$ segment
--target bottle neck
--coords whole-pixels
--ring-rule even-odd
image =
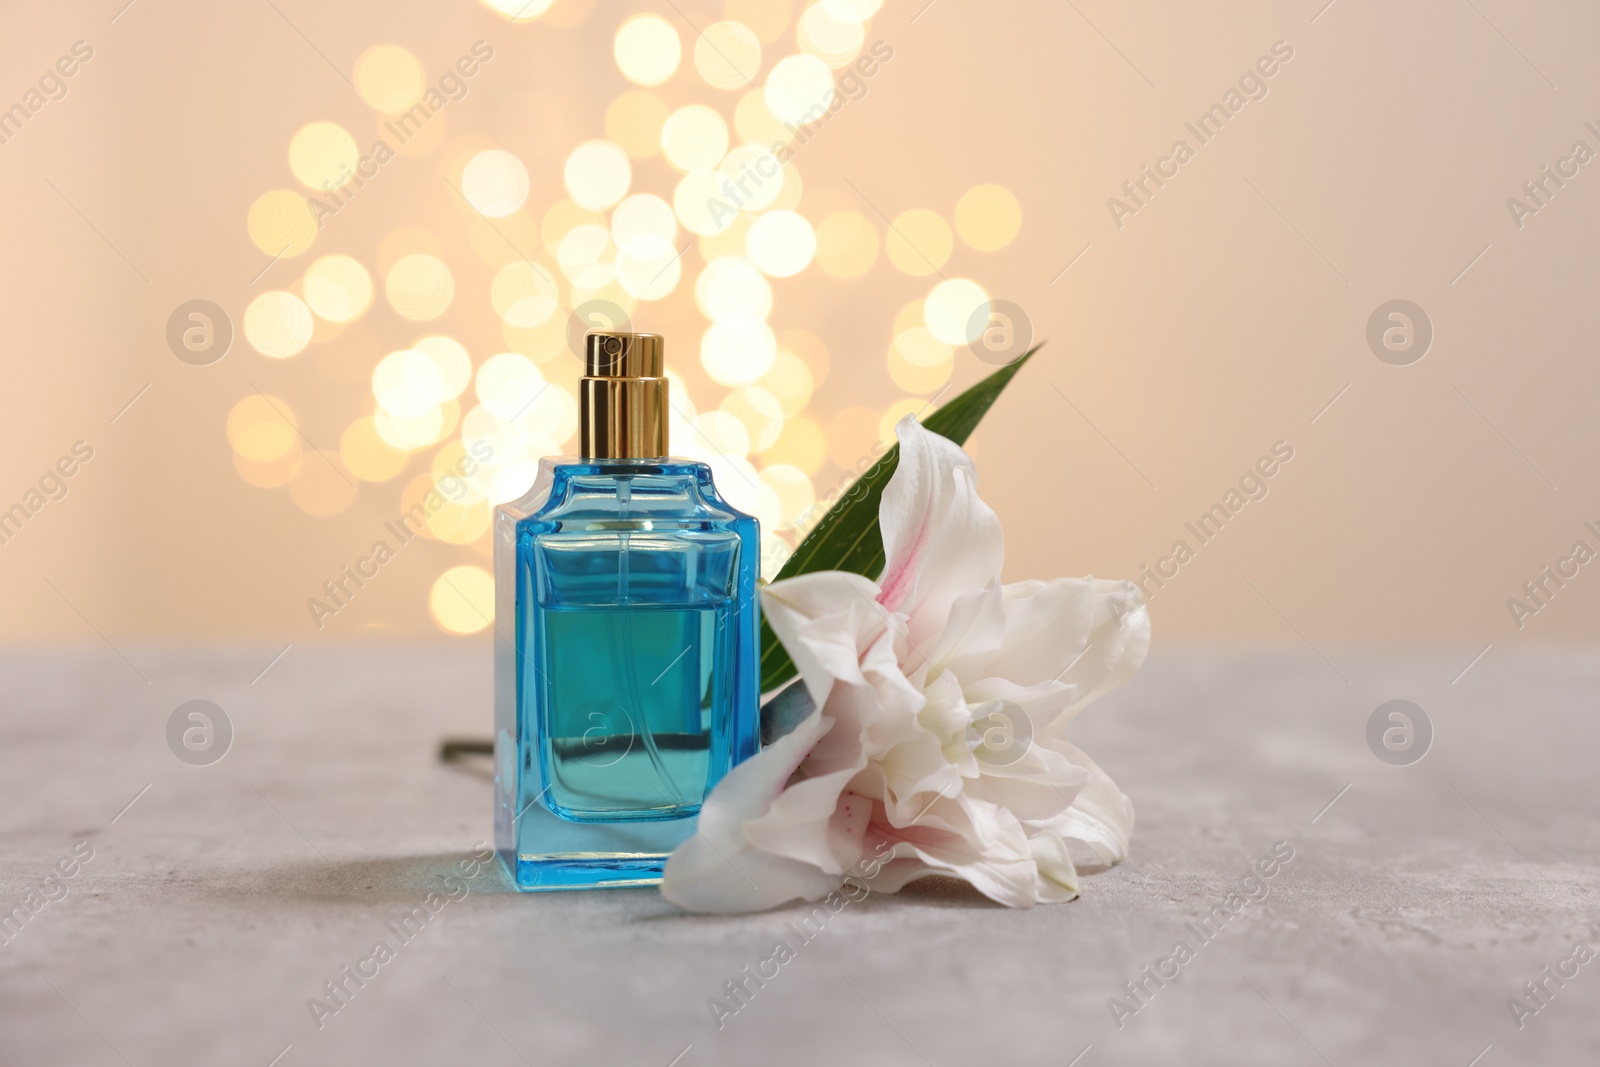
[[[668,380],[664,377],[610,377],[586,376],[580,379],[578,396],[580,411],[579,452],[586,460],[664,458],[668,453]]]

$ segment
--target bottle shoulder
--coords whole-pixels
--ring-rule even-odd
[[[675,529],[705,533],[720,529],[742,534],[756,531],[756,520],[729,505],[718,492],[711,468],[701,461],[676,457],[641,460],[597,460],[572,457],[553,457],[542,460],[536,480],[526,495],[496,507],[496,525],[512,523],[530,533],[612,530],[618,532],[633,530],[666,532]]]

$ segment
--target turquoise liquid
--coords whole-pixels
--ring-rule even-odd
[[[715,709],[726,704],[730,635],[726,627],[727,605],[699,608],[652,604],[585,607],[556,606],[545,609],[546,699],[541,702],[544,774],[552,810],[566,819],[581,820],[680,818],[697,812],[710,780]]]
[[[496,516],[497,589],[503,615],[516,621],[513,634],[497,623],[498,784],[497,843],[521,889],[653,884],[672,848],[694,832],[695,816],[712,785],[758,746],[755,573],[758,539],[755,521],[720,502],[704,465],[675,462],[650,464],[558,463],[547,500],[503,506]]]

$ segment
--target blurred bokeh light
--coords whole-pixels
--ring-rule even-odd
[[[337,515],[363,491],[393,494],[384,510],[395,515],[432,500],[421,535],[466,555],[432,581],[426,610],[439,630],[465,636],[492,626],[489,525],[493,507],[528,490],[540,459],[575,448],[577,361],[566,356],[585,326],[669,325],[673,452],[707,462],[728,500],[762,520],[764,573],[770,577],[848,477],[879,452],[905,413],[924,414],[948,390],[958,350],[985,324],[989,298],[980,282],[944,276],[958,238],[969,249],[989,253],[1009,245],[1021,226],[1021,207],[1011,191],[991,183],[949,192],[945,206],[904,208],[889,222],[870,204],[841,190],[806,190],[794,152],[837,104],[835,78],[862,55],[880,0],[726,0],[723,19],[682,37],[672,13],[637,5],[618,13],[583,0],[482,0],[525,34],[603,17],[617,19],[610,36],[618,86],[597,129],[567,128],[567,141],[547,141],[559,172],[482,130],[458,130],[436,115],[394,150],[409,157],[435,156],[442,177],[435,204],[370,247],[319,248],[295,291],[265,290],[253,298],[243,314],[243,336],[259,355],[282,361],[315,346],[324,380],[363,382],[326,453],[311,447],[288,399],[256,393],[240,398],[226,420],[236,471],[251,486],[279,490],[310,516]],[[773,282],[810,274],[820,285],[846,283],[885,269],[929,286],[888,321],[863,325],[858,337],[882,356],[875,373],[899,395],[881,407],[855,402],[816,411],[817,390],[830,375],[830,349],[813,331],[774,328],[781,294]],[[361,141],[344,126],[309,115],[287,144],[285,186],[260,193],[244,220],[252,242],[273,260],[298,256],[334,235],[318,225],[364,182]],[[424,102],[431,85],[422,61],[402,46],[379,41],[360,54],[350,75],[377,128]],[[513,116],[559,114],[533,93],[507,100]],[[365,379],[337,370],[364,360]],[[464,235],[471,259],[452,253]],[[385,311],[372,314],[380,283]]]

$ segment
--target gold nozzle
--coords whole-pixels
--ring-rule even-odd
[[[580,427],[580,450],[582,458],[665,458],[668,451],[668,381],[663,375],[663,338],[656,334],[597,330],[586,335],[585,372],[579,383]]]

